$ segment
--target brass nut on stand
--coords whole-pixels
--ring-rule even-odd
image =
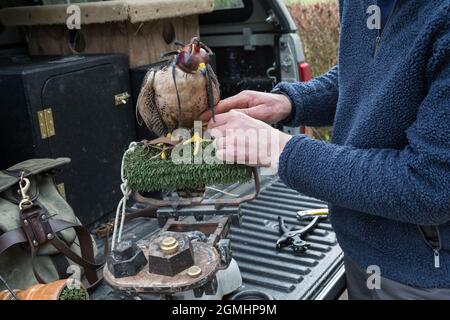
[[[194,265],[194,254],[193,247],[189,238],[186,234],[171,232],[164,232],[157,236],[150,241],[148,252],[149,272],[155,274],[173,277]]]
[[[179,247],[179,243],[176,238],[172,237],[165,237],[160,243],[160,248],[164,253],[169,255],[177,252]]]
[[[196,278],[200,276],[202,272],[202,269],[199,267],[195,265],[188,269],[187,274],[192,278]]]

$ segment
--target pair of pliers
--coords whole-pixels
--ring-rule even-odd
[[[319,217],[315,217],[307,226],[301,229],[293,230],[288,229],[286,226],[283,218],[279,216],[278,219],[281,236],[278,240],[276,244],[276,249],[281,249],[288,246],[292,248],[295,253],[303,252],[309,248],[310,244],[301,238],[308,232],[316,225],[319,220]]]
[[[281,216],[278,217],[279,225],[280,232],[281,236],[276,244],[276,248],[280,249],[284,247],[291,247],[295,253],[303,252],[310,247],[309,243],[301,238],[316,226],[320,219],[326,218],[328,214],[328,209],[321,209],[315,210],[300,211],[297,216],[301,219],[312,217],[313,218],[310,223],[306,226],[300,229],[290,229],[286,227],[284,220]]]

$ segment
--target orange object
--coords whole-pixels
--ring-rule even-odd
[[[20,300],[60,300],[60,296],[62,291],[67,287],[68,283],[68,279],[63,279],[47,284],[37,284],[25,290],[14,290],[16,294]],[[11,294],[8,290],[4,290],[0,292],[0,300],[15,300]],[[77,285],[81,288],[84,288],[80,282],[76,280],[70,280],[75,281],[72,285]]]

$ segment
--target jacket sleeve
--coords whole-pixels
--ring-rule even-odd
[[[338,98],[338,66],[335,66],[327,73],[308,82],[289,83],[285,82],[279,84],[274,88],[280,90],[288,96],[293,103],[293,109],[289,118],[282,122],[283,125],[292,126],[329,126],[333,124]]]
[[[407,130],[408,145],[403,150],[383,149],[359,149],[347,146],[340,146],[312,140],[305,136],[296,136],[290,141],[281,155],[279,171],[280,176],[287,185],[306,194],[329,202],[335,205],[403,222],[424,225],[439,225],[450,221],[450,41],[446,41],[445,46],[441,46],[437,53],[429,60],[427,77],[429,85],[428,93],[419,108],[416,120]]]

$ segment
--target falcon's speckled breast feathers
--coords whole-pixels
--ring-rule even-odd
[[[138,120],[142,119],[150,131],[159,136],[165,135],[180,127],[191,129],[196,121],[200,115],[209,108],[214,113],[214,108],[220,100],[220,90],[217,78],[209,63],[209,56],[212,51],[197,38],[193,38],[188,45],[183,46],[181,50],[169,53],[166,55],[176,55],[173,59],[160,69],[150,69],[146,74],[137,103]]]

